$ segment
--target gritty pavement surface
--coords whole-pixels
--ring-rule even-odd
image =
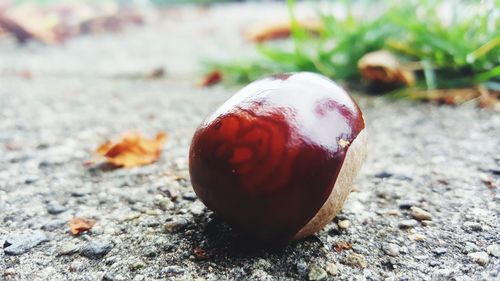
[[[256,20],[284,16],[285,10],[278,5],[255,5],[218,7],[209,9],[186,8],[163,11],[155,22],[122,33],[80,37],[58,47],[33,44],[20,49],[7,40],[0,43],[0,280],[396,280],[499,280],[500,273],[500,114],[467,104],[455,108],[356,96],[364,113],[370,137],[369,155],[343,211],[319,234],[278,249],[267,249],[245,240],[197,200],[189,181],[187,155],[192,134],[201,120],[236,91],[221,86],[205,89],[196,88],[200,59],[217,59],[253,53],[241,37],[241,30]],[[164,130],[170,135],[159,161],[151,165],[129,169],[109,169],[103,166],[85,166],[85,162],[93,158],[95,147],[132,129],[150,136]],[[67,223],[73,217],[94,218],[97,222],[91,231],[77,236],[70,235]],[[166,71],[165,78],[150,80],[135,76],[163,66]]]

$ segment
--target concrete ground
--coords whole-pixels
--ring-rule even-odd
[[[473,104],[451,107],[389,100],[382,98],[355,96],[364,112],[370,138],[369,155],[343,211],[317,235],[271,251],[245,242],[223,221],[204,208],[193,193],[188,174],[187,153],[193,132],[202,119],[237,90],[220,86],[203,89],[195,87],[201,72],[200,61],[253,55],[252,47],[241,36],[243,30],[259,22],[286,15],[285,9],[277,4],[243,4],[209,8],[178,8],[161,12],[158,19],[146,25],[120,33],[81,37],[57,46],[29,45],[20,49],[8,40],[0,41],[0,246],[0,280],[321,280],[498,280],[500,276],[500,114],[478,109]],[[83,165],[102,141],[132,130],[151,136],[158,131],[168,131],[169,139],[158,162],[144,167],[112,170]],[[97,221],[91,232],[75,237],[68,233],[67,221],[74,217],[90,217]],[[166,69],[165,78],[151,80],[138,77],[158,67]]]

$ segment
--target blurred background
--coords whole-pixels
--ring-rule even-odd
[[[221,23],[220,27],[206,25],[203,48],[191,56],[199,59],[198,65],[213,85],[223,80],[227,84],[244,84],[270,73],[293,71],[314,71],[347,83],[364,92],[388,94],[392,97],[455,104],[477,99],[482,107],[497,108],[500,70],[499,63],[500,51],[498,1],[489,0],[475,1],[367,1],[250,1],[239,7],[238,1],[193,0],[189,1],[164,0],[81,1],[61,0],[2,0],[0,8],[0,43],[16,41],[18,47],[32,42],[50,45],[62,44],[79,36],[125,32],[130,29],[137,30],[145,26],[159,27],[171,18],[187,16],[183,21],[169,23],[167,30],[173,25],[185,27],[198,19],[198,24],[204,20]],[[216,38],[230,28],[240,34],[226,34],[225,43],[236,46],[223,51]],[[159,38],[149,41],[153,44],[166,41]],[[152,31],[146,27],[145,33]]]

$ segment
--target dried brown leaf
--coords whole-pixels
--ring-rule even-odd
[[[344,241],[340,241],[342,242],[337,242],[334,247],[334,250],[337,252],[341,252],[345,250],[348,250],[352,248],[352,244]]]
[[[100,32],[121,30],[125,25],[142,23],[142,16],[132,9],[121,9],[118,5],[109,3],[94,5],[74,1],[70,3],[64,3],[42,7],[34,4],[16,5],[7,6],[0,18],[0,27],[17,38],[21,44],[29,40],[36,40],[41,42],[50,44],[62,42],[69,38],[83,34]]]
[[[207,260],[209,257],[205,250],[201,248],[197,247],[199,248],[195,248],[193,251],[194,254],[196,259],[199,260]]]
[[[69,221],[68,226],[69,224],[70,232],[74,235],[78,235],[83,232],[89,230],[95,225],[96,221],[97,220],[86,218],[74,218]]]
[[[262,26],[256,28],[247,32],[246,36],[249,41],[257,43],[261,43],[267,41],[288,38],[292,31],[292,25],[290,21],[285,22],[280,22],[269,24]],[[316,19],[298,20],[298,25],[308,32],[315,34],[319,34],[322,30],[323,26],[320,20]]]
[[[415,84],[415,76],[414,72],[400,62],[395,55],[388,51],[384,50],[378,50],[380,51],[371,52],[364,55],[358,62],[358,68],[362,76],[367,80],[373,83],[389,84],[394,85],[402,85],[411,86]]]
[[[425,90],[412,90],[409,94],[410,98],[422,100],[440,104],[453,105],[457,105],[471,100],[479,97],[480,94],[478,90],[474,88],[462,88],[460,89],[447,89]]]
[[[154,139],[146,139],[137,133],[130,133],[125,135],[122,139],[117,142],[108,141],[97,148],[96,152],[106,158],[108,163],[118,166],[127,167],[139,166],[149,164],[157,160],[160,156],[162,147],[168,136],[163,132],[159,132]]]
[[[488,108],[496,110],[500,110],[500,92],[498,91],[489,90],[484,87],[478,87],[478,90],[480,93],[478,106],[482,108]]]
[[[221,71],[219,70],[213,70],[213,71],[207,74],[198,84],[198,86],[203,87],[208,87],[217,84],[221,82],[223,78],[223,75]]]

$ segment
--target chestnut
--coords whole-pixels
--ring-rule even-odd
[[[189,152],[189,167],[192,185],[196,194],[205,205],[233,225],[261,239],[269,241],[286,241],[303,238],[316,232],[332,220],[341,209],[352,187],[352,183],[364,160],[366,152],[366,139],[364,119],[358,106],[346,92],[334,82],[319,74],[302,72],[275,75],[249,84],[229,99],[204,121],[195,132]]]

